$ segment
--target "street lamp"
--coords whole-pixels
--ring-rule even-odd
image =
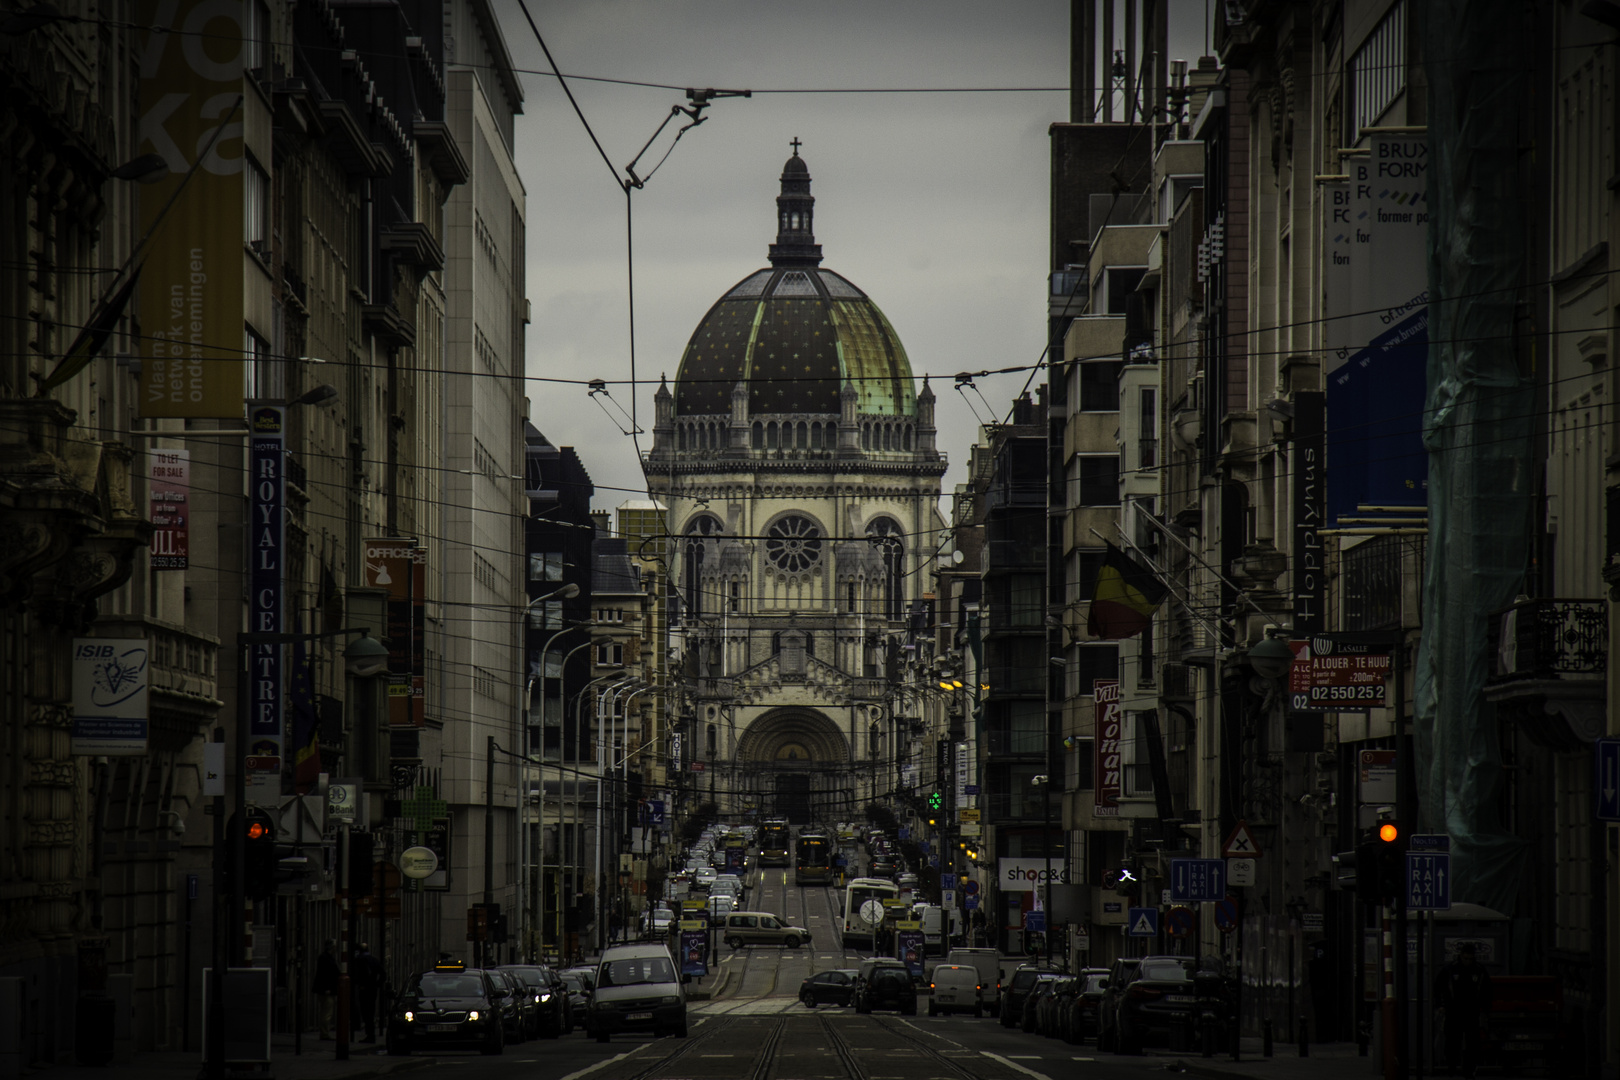
[[[1265,679],[1275,681],[1287,675],[1295,659],[1292,648],[1284,641],[1273,635],[1273,631],[1268,628],[1265,638],[1248,649],[1248,656],[1255,673]]]
[[[1048,967],[1051,967],[1052,949],[1053,917],[1051,898],[1052,866],[1050,827],[1050,774],[1036,774],[1030,779],[1031,786],[1038,785],[1042,787],[1043,809],[1042,845],[1045,857],[1045,864],[1043,908],[1043,936]]]
[[[625,677],[625,669],[616,669],[589,681],[580,690],[575,702],[575,749],[573,789],[576,826],[582,814],[582,807],[580,803],[580,764],[584,759],[579,755],[584,734],[584,707],[590,696],[587,692],[600,683],[612,683]],[[575,879],[575,891],[578,896],[579,882],[585,873],[583,843],[576,845],[577,867]],[[559,948],[563,945],[564,924],[562,920],[563,905],[559,896],[559,928],[558,932]],[[562,886],[561,861],[563,852],[559,849],[559,890]],[[566,757],[566,739],[564,739],[563,756]],[[561,788],[558,799],[562,800]]]
[[[598,692],[597,729],[597,777],[595,843],[596,942],[599,950],[606,940],[603,927],[605,909],[603,861],[604,777],[608,770],[613,767],[612,740],[605,741],[600,737],[604,722],[611,725],[619,696],[643,685],[639,678],[632,676],[611,684]]]

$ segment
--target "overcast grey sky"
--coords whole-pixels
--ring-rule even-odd
[[[898,331],[918,380],[930,374],[939,402],[939,446],[950,457],[945,490],[957,483],[978,423],[952,382],[958,371],[1034,364],[1044,349],[1048,213],[1048,124],[1067,119],[1068,0],[864,0],[793,4],[748,0],[529,0],[529,10],[562,72],[674,85],[754,90],[753,98],[718,100],[634,199],[635,340],[642,450],[651,445],[652,395],[661,372],[673,380],[687,340],[706,310],[732,285],[766,263],[781,169],[796,136],[811,173],[823,262],[867,291]],[[577,383],[541,381],[630,378],[624,197],[553,77],[523,73],[527,101],[517,129],[517,163],[527,191],[527,291],[533,305],[526,343],[532,422],[556,444],[576,446],[597,487],[595,506],[607,509],[645,492],[633,445]],[[683,92],[570,79],[570,89],[620,175]],[[534,73],[549,67],[515,0],[496,0],[515,65]],[[1202,44],[1203,0],[1172,0],[1172,42],[1190,31],[1193,59]],[[977,388],[1001,415],[1029,377],[1025,372],[980,379]],[[837,90],[963,87],[951,93],[766,93],[773,90]],[[670,143],[674,121],[637,168],[643,177]],[[988,87],[1051,87],[1053,92],[973,92]],[[611,397],[629,410],[631,388],[615,384]]]

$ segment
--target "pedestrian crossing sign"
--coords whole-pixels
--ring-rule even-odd
[[[1158,933],[1158,919],[1159,913],[1157,908],[1143,907],[1131,907],[1129,911],[1127,923],[1127,936],[1156,937]]]

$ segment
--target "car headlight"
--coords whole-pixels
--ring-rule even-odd
[[[551,998],[551,994],[547,991],[536,996],[536,1001],[541,1003],[548,1002]]]
[[[472,1021],[476,1021],[480,1019],[480,1014],[478,1010],[471,1010],[468,1015],[468,1019]]]
[[[682,1000],[679,996],[671,995],[661,999],[662,1004],[678,1004]]]
[[[414,1022],[414,1012],[409,1010],[404,1012],[404,1018],[406,1022]]]

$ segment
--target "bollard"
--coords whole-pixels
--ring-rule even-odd
[[[1262,1056],[1270,1059],[1273,1055],[1273,1027],[1271,1019],[1264,1019],[1262,1023]]]
[[[1303,1015],[1298,1018],[1298,1053],[1301,1058],[1309,1057],[1309,1046],[1307,1020]]]

